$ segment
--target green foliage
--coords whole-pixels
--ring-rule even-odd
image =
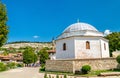
[[[4,63],[0,62],[0,71],[4,71],[7,70],[7,67]]]
[[[46,72],[44,75],[44,78],[48,78]]]
[[[9,52],[5,51],[1,54],[3,54],[5,56],[9,54]]]
[[[45,47],[44,48],[44,49],[49,50],[51,50],[53,48]]]
[[[17,63],[16,66],[19,67],[24,67],[24,64],[22,63]]]
[[[105,38],[109,40],[110,55],[112,56],[112,52],[116,50],[120,50],[120,32],[114,32],[110,34],[105,37]]]
[[[116,59],[119,64],[120,64],[120,55],[118,55]]]
[[[40,70],[41,71],[45,71],[45,64],[42,64]]]
[[[57,73],[56,78],[59,78],[59,75]]]
[[[17,67],[23,67],[24,66],[23,63],[17,63],[17,64],[14,62],[10,62],[6,64],[5,64],[2,62],[0,62],[0,71],[4,71],[9,69],[13,69]]]
[[[14,62],[9,62],[8,64],[7,62],[7,67],[10,69],[14,69],[16,67],[16,63]]]
[[[34,52],[33,48],[29,47],[26,47],[24,52],[23,53],[23,62],[26,64],[34,63],[38,60],[37,57],[37,56]]]
[[[64,78],[67,78],[67,75],[65,73]]]
[[[16,41],[14,42],[10,42],[6,43],[9,44],[22,43],[36,43],[47,44],[45,43],[50,44],[52,43],[50,42],[42,42],[30,41]]]
[[[87,65],[82,66],[82,70],[81,68],[83,74],[89,74],[87,73],[91,70],[91,66]]]
[[[38,58],[37,54],[34,53],[33,59],[34,57],[34,62],[33,63],[37,62]]]
[[[46,49],[44,48],[42,49],[38,52],[38,56],[40,57],[40,62],[41,64],[45,64],[45,62],[49,57],[49,55]]]
[[[7,40],[8,28],[7,23],[6,25],[7,19],[6,8],[4,4],[0,1],[0,48]]]

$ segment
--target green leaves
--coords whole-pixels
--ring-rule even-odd
[[[113,33],[106,36],[105,38],[109,40],[109,45],[110,51],[110,55],[112,55],[112,52],[116,50],[120,50],[120,32],[113,32]]]
[[[45,59],[46,61],[49,57],[49,55],[46,49],[45,48],[41,49],[38,53],[39,58],[40,56],[40,62],[41,64],[45,64]]]
[[[6,23],[7,23],[7,17],[6,8],[4,4],[2,4],[1,0],[0,3],[0,47],[7,41],[8,27]]]
[[[24,52],[23,53],[23,62],[26,64],[34,63],[38,60],[37,56],[34,52],[34,50],[30,47],[26,47]]]
[[[116,60],[120,65],[120,55],[118,55],[116,59]]]

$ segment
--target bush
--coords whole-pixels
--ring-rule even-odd
[[[0,71],[4,71],[7,70],[7,67],[4,63],[0,62]]]
[[[22,63],[17,63],[17,65],[15,66],[20,67],[24,67],[24,64]]]
[[[67,78],[67,75],[65,73],[64,78]]]
[[[82,66],[82,69],[81,70],[83,74],[89,74],[87,73],[91,70],[91,66],[87,65]]]
[[[45,67],[41,67],[40,70],[41,71],[45,71]]]
[[[116,60],[120,65],[120,55],[118,55],[116,59]]]
[[[11,63],[7,63],[7,67],[11,69],[15,68],[16,66],[17,65],[13,62],[9,62]]]
[[[42,64],[40,70],[41,71],[45,71],[45,66],[46,65]]]
[[[48,78],[46,72],[44,75],[44,78]]]
[[[59,78],[59,75],[57,73],[56,78]]]

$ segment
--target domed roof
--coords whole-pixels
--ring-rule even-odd
[[[85,30],[96,31],[98,31],[96,28],[89,24],[85,23],[77,22],[79,23],[75,23],[67,27],[63,32],[63,33],[68,32],[73,32]]]
[[[61,39],[69,37],[72,37],[75,36],[73,37],[78,36],[76,37],[80,36],[78,37],[83,36],[81,37],[86,36],[103,36],[103,33],[99,32],[95,27],[89,24],[85,23],[77,22],[79,23],[76,23],[72,24],[65,29],[60,36],[59,35],[57,39]]]

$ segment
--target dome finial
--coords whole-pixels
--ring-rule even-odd
[[[78,18],[77,21],[78,24],[80,22]]]

